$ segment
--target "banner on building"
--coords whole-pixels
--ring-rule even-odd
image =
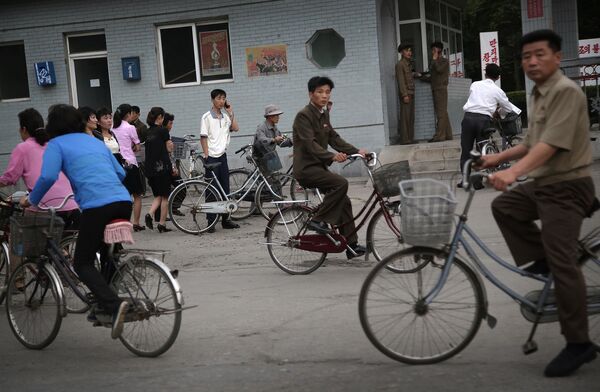
[[[199,39],[202,75],[207,76],[226,75],[231,74],[231,64],[229,55],[228,38],[228,31],[225,29],[222,30],[204,31],[199,32]]]
[[[246,62],[248,74],[249,77],[288,74],[287,57],[287,45],[283,44],[279,44],[277,45],[269,45],[246,48]]]
[[[528,19],[531,19],[543,17],[544,13],[543,12],[544,3],[543,0],[527,0],[527,13]]]
[[[581,58],[600,57],[600,38],[580,40],[579,41],[578,57]],[[600,66],[596,65],[590,65],[588,66],[580,67],[579,73],[581,78],[580,81],[581,85],[597,85],[599,81]]]
[[[450,76],[455,77],[464,77],[464,72],[463,55],[462,51],[457,53],[450,53],[449,57],[450,69]]]
[[[492,63],[500,66],[498,35],[497,31],[492,32],[480,32],[480,57],[482,76],[482,80],[485,79],[485,69],[486,65]],[[500,79],[495,82],[499,87],[501,86]]]

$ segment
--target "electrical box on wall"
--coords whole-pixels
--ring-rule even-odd
[[[139,57],[128,57],[126,58],[122,58],[122,63],[123,79],[129,81],[134,81],[141,80],[140,60]]]
[[[36,75],[36,78],[38,86],[47,86],[56,84],[56,77],[53,62],[51,61],[47,61],[41,62],[34,63],[34,67]]]

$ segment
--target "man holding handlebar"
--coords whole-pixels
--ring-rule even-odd
[[[346,252],[348,259],[363,255],[367,250],[358,244],[358,238],[356,233],[352,234],[355,229],[351,203],[347,195],[348,181],[343,177],[330,171],[326,168],[334,162],[344,162],[347,158],[347,154],[360,154],[364,157],[368,152],[363,149],[358,149],[342,139],[336,131],[331,126],[327,108],[334,85],[332,80],[326,77],[315,76],[308,81],[308,89],[310,102],[297,114],[293,124],[293,135],[294,157],[293,164],[294,176],[304,188],[317,188],[325,193],[324,200],[308,225],[308,229],[322,233],[326,233],[330,231],[328,224],[338,225],[340,232],[346,239],[350,248]],[[335,153],[327,150],[329,145],[339,152]]]
[[[533,181],[522,184],[500,195],[492,202],[492,211],[517,265],[532,264],[524,268],[531,273],[545,275],[551,272],[554,277],[556,300],[562,333],[568,344],[545,369],[546,377],[560,377],[569,375],[585,363],[595,359],[597,349],[589,339],[585,281],[577,259],[578,242],[582,220],[594,211],[595,192],[590,169],[592,157],[589,133],[590,126],[585,95],[577,84],[565,77],[560,70],[561,50],[561,37],[551,30],[538,30],[526,34],[521,40],[522,66],[528,77],[535,82],[530,106],[528,131],[523,143],[503,152],[482,157],[482,168],[495,167],[501,163],[521,158],[519,162],[506,169],[489,176],[490,183],[498,190],[505,191],[519,176],[528,175]],[[541,230],[533,221],[541,220]]]

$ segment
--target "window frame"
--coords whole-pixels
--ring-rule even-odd
[[[195,86],[220,83],[234,82],[234,74],[233,59],[231,55],[231,38],[229,24],[229,20],[223,19],[218,20],[202,21],[194,22],[171,24],[156,25],[157,43],[157,55],[160,85],[161,88],[171,88]],[[193,37],[193,44],[195,68],[196,82],[175,83],[167,84],[165,80],[161,32],[164,29],[182,28],[187,27],[191,29],[191,33]],[[201,71],[200,52],[198,37],[199,33],[198,26],[220,25],[227,24],[227,42],[231,73],[231,78],[218,79],[214,80],[203,80]]]
[[[27,67],[27,58],[25,48],[25,41],[8,41],[6,42],[0,42],[0,46],[22,46],[25,59],[25,71],[27,87],[28,95],[29,96],[25,97],[13,98],[3,99],[0,94],[0,103],[22,102],[31,100],[31,89],[29,83],[29,73]]]

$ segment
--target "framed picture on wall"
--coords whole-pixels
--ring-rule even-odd
[[[231,79],[233,78],[231,62],[231,57],[228,28],[228,24],[223,24],[197,25],[201,70],[201,76],[203,80],[212,80]]]

